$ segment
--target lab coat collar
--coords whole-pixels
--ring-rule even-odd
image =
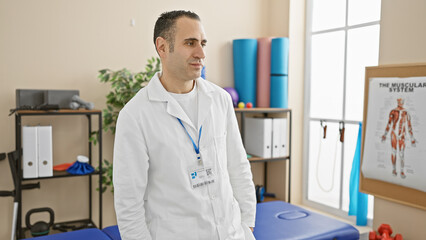
[[[169,94],[160,81],[159,77],[161,74],[161,72],[157,72],[152,78],[147,86],[148,99],[151,101],[167,102],[167,106],[166,110],[168,114],[180,119],[186,123],[197,131],[200,127],[210,112],[209,110],[211,106],[212,102],[212,97],[211,95],[214,90],[215,89],[204,81],[207,81],[201,78],[197,78],[196,81],[198,92],[198,124],[197,128],[195,127],[177,101]]]
[[[212,104],[212,96],[214,89],[206,80],[200,77],[196,79],[196,81],[198,89],[198,128],[200,128],[203,124],[205,120],[209,115]]]

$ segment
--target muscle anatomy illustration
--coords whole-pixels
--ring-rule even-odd
[[[413,130],[411,120],[411,116],[404,107],[404,98],[397,98],[397,107],[390,111],[389,118],[386,127],[385,132],[381,138],[382,142],[385,142],[387,134],[390,130],[390,136],[392,151],[391,156],[391,160],[393,168],[392,173],[395,176],[397,176],[396,165],[397,157],[397,153],[398,153],[401,166],[400,176],[404,179],[406,176],[404,172],[404,154],[406,146],[405,142],[407,133],[409,134],[412,146],[415,147],[416,141],[413,135]]]

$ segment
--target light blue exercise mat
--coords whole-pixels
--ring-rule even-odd
[[[270,106],[273,108],[288,108],[288,67],[289,45],[289,38],[274,38],[271,42],[271,83]]]
[[[270,95],[271,99],[270,106],[272,108],[288,108],[288,77],[286,76],[271,76],[271,90]]]
[[[239,97],[239,101],[246,103],[251,102],[255,108],[256,100],[256,90],[257,68],[257,39],[237,39],[233,41],[233,55],[234,73],[235,89],[237,90]]]
[[[271,42],[271,74],[283,74],[287,75],[288,73],[288,67],[289,45],[289,39],[287,38],[274,38]]]

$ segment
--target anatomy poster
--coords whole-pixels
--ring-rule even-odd
[[[419,190],[426,192],[426,77],[411,77],[409,78],[370,78],[369,85],[369,90],[364,149],[362,171],[365,177],[392,183]]]

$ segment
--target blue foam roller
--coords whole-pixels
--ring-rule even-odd
[[[289,45],[289,39],[287,38],[274,38],[271,42],[271,75],[287,75],[288,73],[288,67]]]
[[[288,108],[288,77],[286,76],[271,76],[271,87],[270,100],[270,104],[271,108]]]
[[[233,55],[234,73],[235,89],[237,90],[239,97],[239,101],[246,103],[251,102],[255,108],[256,100],[257,60],[257,39],[237,39],[233,41]]]

